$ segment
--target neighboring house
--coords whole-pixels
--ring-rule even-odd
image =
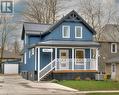
[[[100,57],[99,58],[99,63],[100,67],[99,65],[99,70],[104,72],[109,75],[111,75],[111,78],[114,79],[119,80],[119,26],[117,25],[111,24],[107,24],[106,26],[105,24],[104,31],[101,33],[100,37],[99,42],[101,46],[99,52]]]
[[[21,57],[13,52],[8,50],[4,50],[2,60],[2,62],[11,61],[15,61],[20,59]],[[1,49],[0,51],[0,59],[1,57]]]
[[[56,23],[52,25],[43,24],[25,23],[24,22],[22,34],[22,39],[24,42],[24,61],[21,67],[21,74],[26,78],[32,80],[41,80],[46,77],[48,77],[60,80],[63,79],[75,79],[80,77],[82,79],[89,78],[94,79],[95,77],[96,72],[98,72],[98,53],[99,43],[93,41],[93,38],[96,33],[74,10],[72,11],[62,18]],[[47,75],[52,75],[50,76]]]

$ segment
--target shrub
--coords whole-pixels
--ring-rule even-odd
[[[74,79],[76,80],[80,80],[80,76],[78,76]]]
[[[50,81],[53,83],[58,83],[58,80],[54,79]]]

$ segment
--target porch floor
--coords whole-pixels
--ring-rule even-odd
[[[95,70],[55,70],[51,72],[56,73],[64,73],[77,72],[99,72]]]

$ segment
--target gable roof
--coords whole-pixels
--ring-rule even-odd
[[[60,24],[66,19],[69,17],[70,17],[70,15],[74,14],[78,20],[77,20],[74,18],[73,17],[72,21],[76,21],[83,23],[83,25],[85,25],[95,36],[96,32],[84,19],[74,10],[73,10],[65,16],[60,19],[60,20],[50,27],[47,31],[42,34],[42,35],[46,34],[50,32],[53,32],[51,31],[55,29],[55,27],[56,27]]]
[[[104,31],[101,33],[100,38],[98,41],[101,42],[119,42],[119,25],[113,24],[106,24],[104,27]]]
[[[53,31],[57,26],[63,22],[63,21],[68,20],[68,17],[70,20],[71,21],[75,21],[80,22],[86,27],[95,35],[96,33],[96,31],[84,20],[81,16],[80,17],[76,11],[73,10],[65,16],[60,19],[59,21],[52,25],[48,24],[41,24],[31,23],[25,22],[23,25],[22,35],[22,39],[24,39],[24,34],[26,30],[26,33],[31,34],[29,33],[41,35],[45,35]],[[70,18],[72,16],[74,16],[75,14],[75,17]]]

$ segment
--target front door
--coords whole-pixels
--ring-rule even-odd
[[[60,68],[61,70],[65,70],[68,69],[69,65],[69,51],[67,50],[60,50],[60,59],[59,57],[60,62],[60,64],[59,62]]]
[[[75,64],[78,65],[83,65],[84,63],[84,50],[82,49],[76,49],[75,54]]]
[[[114,80],[116,79],[116,64],[114,63],[112,64],[111,65],[111,79]]]

